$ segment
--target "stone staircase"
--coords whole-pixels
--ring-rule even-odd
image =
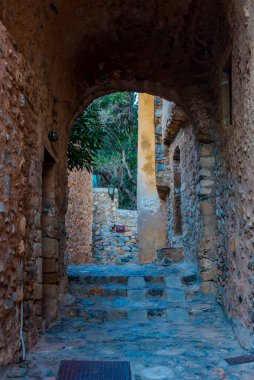
[[[212,304],[203,303],[207,298],[200,294],[199,287],[199,281],[197,273],[197,268],[194,264],[183,262],[175,263],[168,267],[159,267],[155,265],[103,266],[90,265],[84,266],[70,266],[68,274],[69,278],[69,293],[71,298],[75,299],[75,304],[65,307],[64,310],[65,315],[69,317],[81,318],[87,322],[96,323],[103,323],[107,321],[127,320],[129,321],[143,323],[150,321],[161,319],[168,321],[172,320],[182,322],[194,317],[201,311],[211,310]]]
[[[92,265],[70,266],[68,271],[69,279],[69,293],[57,321],[44,333],[36,347],[36,351],[29,358],[35,361],[45,375],[41,377],[46,379],[50,372],[44,372],[51,365],[56,375],[61,360],[130,361],[133,380],[167,380],[172,379],[185,380],[252,379],[253,375],[253,368],[244,366],[229,366],[224,358],[242,355],[245,353],[235,339],[231,325],[226,319],[223,311],[212,295],[204,295],[200,290],[200,284],[196,265],[184,262],[176,262],[166,267],[153,265],[98,266]]]

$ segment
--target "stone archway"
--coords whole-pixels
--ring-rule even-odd
[[[252,236],[249,220],[252,216],[252,182],[253,168],[249,166],[253,156],[251,144],[252,139],[251,128],[253,89],[253,64],[250,58],[252,50],[253,5],[246,1],[232,0],[226,4],[218,0],[206,0],[201,2],[172,0],[167,2],[148,1],[108,2],[97,0],[92,3],[76,0],[69,3],[63,0],[42,2],[5,0],[0,5],[1,24],[0,29],[1,53],[0,65],[1,81],[1,143],[4,148],[0,163],[3,168],[1,186],[3,197],[0,204],[1,220],[1,235],[4,243],[1,278],[3,286],[3,332],[1,340],[1,363],[5,364],[17,357],[20,347],[17,341],[20,318],[20,304],[25,297],[25,326],[28,346],[32,346],[37,339],[41,324],[41,296],[38,277],[40,273],[39,260],[42,250],[40,214],[42,197],[41,190],[42,165],[45,147],[57,158],[56,195],[55,201],[58,217],[59,245],[58,287],[59,299],[64,292],[66,284],[66,260],[64,256],[64,217],[66,210],[66,154],[69,129],[78,110],[97,96],[117,90],[132,90],[154,94],[175,101],[190,115],[199,136],[202,174],[199,188],[207,188],[207,164],[214,166],[216,155],[217,164],[216,173],[220,181],[209,192],[219,206],[219,252],[221,256],[221,280],[223,301],[230,316],[248,328],[253,326],[253,308],[252,304],[253,278]],[[218,121],[220,116],[220,71],[225,67],[224,50],[233,45],[232,88],[240,96],[233,96],[232,116],[232,126],[220,126]],[[207,227],[201,239],[204,243],[202,251],[202,260],[207,264],[207,255],[213,252],[216,245],[216,222],[211,232]],[[49,143],[47,136],[52,131],[58,133],[58,142]],[[20,273],[20,263],[24,259],[24,273]],[[21,277],[25,283],[24,295],[20,283]],[[179,99],[172,96],[172,89],[176,89]],[[205,210],[203,217],[204,226],[208,222]],[[204,202],[201,208],[206,209]]]

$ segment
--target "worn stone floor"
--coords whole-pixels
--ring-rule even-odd
[[[228,357],[246,354],[235,339],[230,323],[226,319],[221,308],[211,296],[205,296],[200,293],[196,267],[192,264],[180,263],[165,267],[157,267],[153,265],[137,266],[139,265],[113,267],[107,266],[69,266],[69,294],[66,306],[62,309],[60,318],[41,338],[37,345],[23,364],[12,366],[0,371],[0,379],[4,380],[17,378],[27,380],[44,379],[55,380],[61,359],[90,360],[130,360],[133,380],[163,380],[174,379],[178,380],[197,379],[215,380],[219,379],[228,380],[240,379],[245,380],[254,379],[254,363],[233,366],[229,366],[224,359]]]

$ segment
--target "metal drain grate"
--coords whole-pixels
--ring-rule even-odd
[[[239,356],[225,359],[228,364],[233,365],[248,363],[254,362],[254,355],[242,355],[244,356]]]
[[[60,366],[57,378],[57,380],[131,380],[131,375],[130,366],[129,362],[111,361],[82,361],[62,360]]]

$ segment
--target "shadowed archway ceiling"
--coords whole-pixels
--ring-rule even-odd
[[[3,0],[1,14],[4,24],[8,27],[17,44],[35,70],[44,80],[49,78],[52,70],[61,77],[75,79],[76,84],[80,91],[107,80],[118,79],[144,81],[160,81],[171,85],[184,87],[189,84],[204,81],[208,76],[211,69],[213,54],[216,42],[223,28],[223,9],[220,0],[169,0],[165,1],[151,0],[142,1],[138,0],[96,0],[92,1],[78,0],[69,1],[65,0],[40,1],[32,0]]]

